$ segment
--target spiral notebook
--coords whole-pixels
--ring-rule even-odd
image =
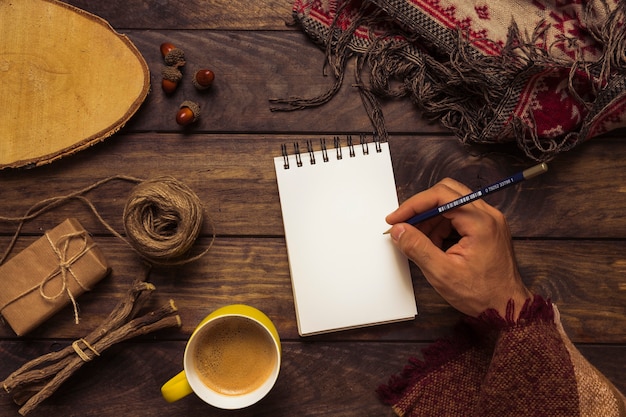
[[[376,141],[368,143],[363,137],[355,145],[349,136],[345,147],[337,137],[329,147],[322,139],[318,145],[308,141],[302,151],[298,143],[282,146],[282,155],[274,159],[284,225],[298,329],[302,336],[412,319],[418,314],[407,258],[393,244],[389,235],[382,235],[389,227],[384,217],[399,206],[388,143]]]

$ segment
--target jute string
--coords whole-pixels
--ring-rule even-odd
[[[73,342],[71,346],[79,357],[85,362],[88,362],[94,358],[90,358],[80,346],[80,343],[83,343],[86,347],[88,349],[93,352],[95,356],[100,356],[100,353],[90,344],[83,338],[82,338]]]
[[[73,264],[92,249],[95,243],[87,244],[87,235],[85,231],[81,231],[63,235],[55,243],[51,238],[47,231],[44,235],[58,259],[58,268],[47,275],[38,283],[27,289],[20,294],[0,306],[0,312],[10,305],[21,300],[32,292],[38,290],[40,296],[44,299],[50,301],[54,301],[60,298],[64,295],[67,295],[72,304],[74,312],[75,324],[79,324],[79,311],[75,296],[70,289],[70,285],[69,278],[71,277],[76,284],[85,291],[90,290],[73,271],[71,268]],[[46,285],[60,275],[61,287],[57,293],[53,294],[48,294],[46,290]],[[77,239],[81,241],[81,245],[77,251],[71,257],[69,250],[70,243],[73,239]]]
[[[27,210],[23,216],[13,217],[0,216],[0,221],[17,222],[18,227],[8,247],[0,260],[1,265],[11,252],[25,223],[70,201],[75,200],[85,204],[105,228],[115,236],[128,244],[138,255],[151,264],[172,266],[185,264],[197,260],[209,251],[215,241],[215,230],[213,222],[209,221],[212,231],[211,241],[203,251],[194,255],[188,254],[199,235],[204,221],[202,204],[199,198],[189,187],[172,177],[162,177],[149,180],[144,180],[129,176],[115,175],[96,182],[84,188],[66,195],[48,198],[40,201]],[[112,227],[101,215],[85,194],[109,182],[117,180],[137,184],[131,193],[124,210],[123,217],[126,238]]]

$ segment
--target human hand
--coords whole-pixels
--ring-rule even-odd
[[[522,282],[515,259],[510,232],[504,215],[498,210],[481,200],[456,208],[415,226],[401,223],[414,215],[447,203],[471,192],[466,186],[454,180],[446,178],[431,188],[415,195],[402,204],[397,210],[387,216],[386,221],[393,226],[390,231],[392,240],[406,256],[415,262],[431,285],[448,303],[461,312],[476,317],[489,308],[495,309],[505,318],[507,305],[511,298],[516,308],[513,318],[516,320],[525,301],[532,295]],[[459,241],[447,249],[442,249],[443,242],[454,230],[460,235]]]

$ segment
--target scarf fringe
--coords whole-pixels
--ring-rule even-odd
[[[494,309],[488,309],[476,318],[467,316],[463,320],[475,329],[484,333],[492,331],[502,331],[512,327],[526,325],[532,323],[553,323],[555,319],[555,314],[551,299],[545,299],[539,295],[535,295],[531,298],[527,299],[522,307],[517,320],[514,319],[515,307],[515,302],[511,299],[507,304],[505,317],[503,317]]]
[[[472,335],[467,329],[460,326],[456,326],[454,339],[441,339],[437,341],[421,351],[423,359],[415,357],[410,357],[407,364],[400,374],[396,375],[392,375],[387,383],[379,386],[376,392],[383,403],[391,406],[398,402],[409,388],[425,377],[432,371],[438,368],[469,350],[471,346]]]
[[[516,326],[523,326],[538,323],[554,323],[555,313],[551,300],[536,295],[526,301],[516,322],[514,318],[515,305],[513,299],[508,302],[505,317],[501,316],[495,309],[488,309],[476,318],[466,316],[456,328],[452,337],[438,340],[421,351],[423,359],[415,357],[409,358],[408,363],[398,375],[391,376],[388,382],[378,387],[376,391],[381,401],[388,405],[393,405],[398,402],[409,388],[435,370],[458,357],[472,348],[494,342],[497,333]]]
[[[593,131],[593,123],[611,98],[615,98],[626,81],[626,2],[621,2],[610,14],[608,5],[602,0],[607,17],[603,24],[587,25],[591,34],[604,47],[601,58],[596,62],[588,62],[580,58],[574,62],[554,57],[549,52],[553,45],[545,49],[534,46],[545,37],[548,26],[541,21],[530,35],[523,36],[514,20],[510,25],[506,44],[496,56],[478,54],[467,34],[460,30],[453,33],[454,42],[446,56],[437,55],[437,50],[427,51],[428,42],[418,35],[411,35],[383,11],[366,0],[346,0],[338,10],[330,28],[322,30],[315,24],[315,31],[306,24],[307,16],[298,16],[294,10],[294,17],[313,40],[326,48],[326,66],[333,68],[334,84],[325,92],[312,98],[292,97],[286,99],[270,98],[270,111],[291,111],[320,106],[330,101],[339,91],[344,81],[347,58],[357,55],[354,86],[358,88],[366,111],[378,136],[383,140],[388,140],[380,99],[409,97],[429,121],[438,121],[456,135],[462,143],[492,144],[514,140],[529,158],[539,161],[546,161],[586,140]],[[568,88],[571,95],[590,111],[579,129],[556,138],[539,137],[532,115],[526,121],[512,115],[511,95],[532,76],[560,69],[569,70]],[[389,27],[388,34],[370,37],[367,45],[353,37],[358,27],[366,27],[375,23],[379,27]],[[348,28],[341,32],[336,23],[340,18],[351,22]],[[599,18],[589,6],[586,21],[597,22]],[[578,91],[583,88],[591,89],[594,102],[585,99],[585,94]],[[368,72],[369,84],[364,83],[361,76]],[[583,74],[587,85],[579,86]]]

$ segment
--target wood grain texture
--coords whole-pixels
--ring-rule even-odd
[[[292,0],[264,0],[241,3],[230,0],[213,0],[209,1],[195,0],[188,0],[183,3],[178,1],[166,0],[145,1],[145,0],[95,2],[88,0],[68,0],[67,3],[90,11],[106,19],[116,28],[133,29],[165,29],[174,30],[205,29],[222,30],[226,29],[245,30],[288,30],[292,21],[291,14]]]
[[[297,332],[287,257],[284,238],[219,237],[207,256],[192,264],[174,268],[153,268],[149,279],[157,288],[151,305],[155,307],[174,299],[183,322],[182,328],[171,332],[169,337],[184,340],[204,317],[216,308],[232,303],[245,303],[259,308],[273,319],[284,340],[302,340]],[[575,343],[626,343],[626,306],[623,289],[626,285],[623,270],[626,263],[626,243],[618,244],[592,241],[554,242],[521,240],[514,242],[521,272],[528,286],[534,291],[552,299],[559,306],[564,326]],[[73,324],[73,312],[69,306],[44,325],[29,334],[28,338],[80,338],[104,320],[134,280],[144,275],[141,260],[122,242],[114,238],[96,236],[95,240],[112,267],[112,274],[100,282],[94,290],[79,297],[81,324]],[[460,317],[429,285],[416,267],[412,265],[413,284],[420,315],[413,321],[305,338],[305,340],[431,341],[446,336]],[[1,327],[0,337],[10,339],[15,337],[8,327]],[[17,251],[36,238],[28,236],[20,241]],[[208,244],[208,239],[198,241],[198,247]]]
[[[280,155],[280,144],[297,141],[304,146],[308,138],[317,143],[322,136],[331,144],[333,136],[312,134],[172,134],[138,133],[119,135],[58,165],[27,171],[2,172],[0,179],[4,200],[0,208],[0,216],[20,216],[32,205],[45,198],[67,194],[85,187],[98,180],[118,173],[146,179],[166,175],[172,175],[190,186],[202,200],[208,218],[212,218],[219,235],[280,236],[284,234],[272,158]],[[619,138],[595,139],[551,163],[548,173],[488,197],[487,201],[501,209],[508,218],[514,236],[518,238],[550,238],[621,239],[626,236],[626,187],[626,140]],[[400,202],[447,176],[460,180],[472,188],[485,186],[531,165],[500,148],[490,148],[489,152],[460,145],[456,139],[445,136],[398,135],[389,139]],[[123,231],[122,212],[133,184],[113,181],[88,195],[106,220],[119,231]],[[70,203],[37,221],[28,223],[25,232],[34,233],[54,226],[62,216],[78,215],[92,233],[106,233],[105,229],[97,223],[85,208],[77,203]],[[0,222],[0,232],[8,234],[15,230],[15,223]],[[211,232],[208,225],[202,230],[205,236]],[[248,203],[253,196],[254,204]]]
[[[252,31],[132,31],[123,31],[134,42],[150,66],[152,90],[142,109],[129,125],[131,130],[181,131],[173,119],[179,104],[184,100],[194,100],[201,106],[202,116],[188,131],[195,132],[293,132],[316,131],[329,133],[354,132],[372,132],[372,126],[362,105],[358,90],[352,86],[354,62],[349,63],[344,84],[339,94],[327,104],[314,110],[287,112],[271,112],[269,99],[296,96],[310,98],[326,92],[334,81],[333,77],[324,75],[324,53],[300,32]],[[384,111],[389,131],[443,131],[439,126],[427,124],[408,100],[395,100],[384,104]],[[160,87],[163,62],[159,48],[161,42],[170,42],[186,52],[187,65],[182,69],[183,78],[174,94],[165,95]],[[198,68],[211,68],[215,74],[215,80],[210,90],[198,92],[191,83],[191,76]]]
[[[379,402],[373,390],[433,340],[449,335],[459,316],[427,283],[417,267],[410,267],[420,315],[413,321],[304,338],[297,333],[280,206],[272,158],[280,155],[280,144],[325,138],[331,144],[333,136],[371,132],[371,125],[352,82],[350,62],[345,84],[335,99],[321,108],[289,113],[270,113],[269,97],[313,96],[326,90],[333,80],[323,75],[323,52],[295,28],[284,24],[290,20],[291,0],[185,2],[132,0],[99,2],[72,0],[68,2],[105,18],[136,45],[150,66],[152,90],[143,105],[121,132],[90,149],[47,166],[29,170],[0,171],[0,216],[18,216],[39,200],[72,192],[117,173],[148,179],[171,174],[196,191],[218,233],[214,246],[204,258],[183,267],[153,269],[149,278],[157,288],[146,310],[174,298],[183,322],[182,329],[170,329],[118,345],[87,366],[31,415],[35,417],[47,415],[115,417],[123,414],[141,417],[197,415],[225,416],[233,413],[212,409],[193,396],[171,405],[162,401],[159,386],[180,370],[185,341],[195,326],[207,313],[224,304],[244,302],[262,309],[274,320],[284,344],[283,368],[275,389],[258,405],[235,413],[239,416],[392,416],[391,410]],[[557,303],[567,332],[585,356],[619,388],[626,392],[626,135],[622,131],[593,140],[551,162],[549,173],[488,197],[488,201],[504,211],[511,227],[520,270],[528,286]],[[513,146],[467,147],[437,125],[428,123],[407,99],[383,103],[399,197],[402,201],[449,175],[476,189],[531,165]],[[114,271],[80,299],[81,324],[73,325],[71,308],[65,309],[25,338],[17,338],[7,326],[0,326],[0,379],[31,358],[63,347],[86,334],[104,320],[133,280],[143,276],[144,266],[130,248],[109,233],[82,204],[73,201],[27,223],[14,251],[18,251],[69,216],[77,216],[104,252]],[[123,231],[122,212],[133,184],[115,181],[87,194],[103,217],[118,231]],[[173,95],[165,95],[160,88],[161,42],[168,41],[186,50],[188,61],[180,87]],[[204,111],[198,123],[182,130],[173,120],[180,101],[197,100]],[[214,88],[202,94],[193,88],[188,78],[196,66],[208,66],[217,73]],[[0,251],[7,245],[17,223],[0,220]],[[0,416],[18,415],[8,395],[0,395]],[[208,245],[211,228],[205,223],[197,248]]]
[[[256,405],[236,412],[236,416],[293,416],[294,410],[300,410],[306,416],[392,416],[391,410],[379,402],[374,390],[405,365],[408,356],[417,356],[425,344],[389,343],[302,343],[286,342],[284,346],[283,360],[278,381],[269,395]],[[184,342],[162,341],[157,343],[145,344],[136,343],[112,348],[102,356],[79,371],[51,398],[30,415],[34,417],[53,415],[62,411],[63,415],[92,417],[123,415],[150,417],[205,415],[228,416],[234,412],[210,408],[194,395],[169,405],[159,397],[160,386],[181,369]],[[9,368],[30,358],[66,346],[68,341],[31,342],[25,347],[18,343],[5,343],[0,351],[0,367]],[[620,353],[613,347],[585,346],[583,351],[604,374],[617,381],[626,370],[626,366],[623,362],[613,366],[608,358]],[[6,396],[0,396],[0,407],[6,411],[16,408]],[[624,381],[617,383],[617,387],[624,390]],[[111,385],[116,386],[114,391],[104,388]]]
[[[0,82],[4,87],[4,92],[0,97],[0,106],[4,109],[0,114],[0,168],[42,164],[76,152],[102,140],[116,132],[132,117],[148,94],[149,84],[149,70],[146,62],[128,38],[115,32],[107,22],[96,16],[57,1],[32,0],[23,2],[3,2],[0,6],[0,33],[5,42],[0,48],[2,56]]]

